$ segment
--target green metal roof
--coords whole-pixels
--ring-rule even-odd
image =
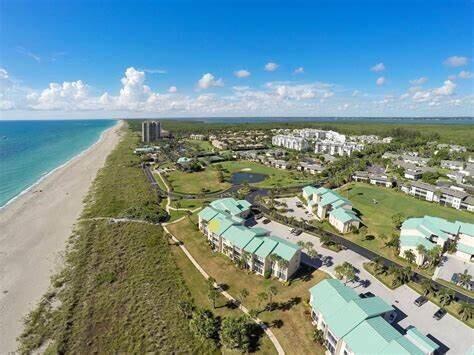
[[[366,320],[361,323],[352,331],[344,337],[344,340],[350,349],[356,354],[382,354],[382,350],[388,346],[391,341],[401,337],[401,334],[394,329],[390,324],[381,317],[375,317],[370,319]],[[405,352],[396,352],[392,354],[402,354]]]
[[[348,301],[359,298],[358,294],[351,288],[344,285],[339,280],[333,279],[327,279],[318,283],[309,290],[312,296],[311,304],[313,308],[321,312],[326,317],[337,312],[341,308],[346,305]]]
[[[193,159],[191,159],[187,157],[180,157],[177,161],[177,163],[187,163],[191,161]]]
[[[408,340],[406,337],[400,336],[400,337],[390,342],[387,347],[386,347],[381,351],[380,355],[425,355],[425,353]]]
[[[222,198],[224,199],[219,199],[212,202],[210,204],[213,208],[222,212],[225,212],[234,216],[239,214],[250,209],[251,204],[245,200],[237,200],[233,198]]]
[[[225,231],[222,235],[222,238],[226,239],[234,246],[242,249],[255,237],[255,233],[250,229],[243,226],[238,225],[236,226],[232,226]]]
[[[340,207],[333,210],[329,213],[331,215],[338,220],[344,223],[355,220],[357,221],[361,221],[353,211],[344,209]]]
[[[413,327],[407,330],[407,334],[406,335],[409,340],[419,348],[425,350],[425,352],[433,352],[439,348],[439,345],[437,344],[429,338],[421,333],[417,328]]]
[[[303,187],[302,192],[303,190],[303,194],[307,195],[305,196],[310,196],[316,193],[317,189],[315,187],[311,186],[305,186],[307,187]]]
[[[233,225],[238,223],[227,216],[221,213],[219,213],[209,221],[208,228],[211,232],[219,236],[221,235],[229,228]]]
[[[340,338],[344,336],[365,320],[385,313],[393,310],[394,309],[379,297],[373,297],[364,299],[360,298],[351,300],[343,307],[328,317],[324,317],[327,323],[336,336]]]
[[[273,249],[272,253],[276,254],[282,258],[288,261],[290,261],[300,248],[295,244],[278,237],[274,236],[269,236],[267,238],[277,243],[276,247]]]
[[[256,255],[262,258],[266,258],[267,256],[271,254],[277,245],[277,242],[276,242],[272,240],[267,237],[262,237],[263,242],[260,246],[255,252]]]
[[[212,208],[208,206],[209,207],[206,207],[198,213],[198,216],[204,220],[204,221],[208,221],[210,220],[218,214],[218,212]]]
[[[436,244],[433,243],[424,237],[415,235],[406,234],[402,234],[399,239],[400,243],[400,247],[411,247],[415,248],[419,245],[423,245],[427,250],[430,250],[434,248]]]
[[[245,246],[244,250],[250,253],[253,253],[253,255],[256,251],[264,242],[263,238],[255,237]]]
[[[341,201],[346,203],[348,204],[352,204],[348,200],[341,196],[337,193],[333,191],[328,191],[330,192],[325,193],[322,198],[319,204],[324,207],[325,206],[327,205],[336,203],[337,201]],[[337,202],[340,204],[341,204],[341,202]]]
[[[458,222],[454,222],[461,228],[459,228],[459,232],[466,235],[470,236],[474,238],[474,224],[470,223],[462,222],[456,221]]]
[[[460,243],[458,241],[456,248],[457,250],[467,254],[474,255],[474,247],[466,244]]]

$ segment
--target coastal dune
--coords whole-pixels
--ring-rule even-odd
[[[74,225],[83,208],[83,201],[99,169],[103,166],[108,155],[120,140],[120,132],[124,123],[120,120],[115,126],[105,131],[99,141],[83,153],[52,173],[0,211],[0,353],[8,353],[17,350],[16,337],[20,335],[23,327],[23,318],[35,305],[47,290],[50,283],[50,277],[61,268],[62,260],[61,256]]]

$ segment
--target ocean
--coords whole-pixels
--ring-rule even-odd
[[[39,121],[0,121],[0,208],[29,188],[39,181],[44,176],[56,169],[97,142],[104,131],[114,125],[117,121],[111,120],[61,120]]]

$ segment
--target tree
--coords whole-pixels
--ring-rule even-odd
[[[214,310],[216,307],[216,302],[218,294],[218,291],[213,287],[208,290],[208,298],[212,303]]]
[[[437,245],[427,252],[427,256],[429,261],[430,266],[437,266],[440,264],[442,256],[443,251],[441,246]]]
[[[385,246],[390,248],[397,249],[399,248],[399,236],[395,234],[394,233],[389,241],[385,242]]]
[[[425,259],[427,254],[427,250],[423,245],[419,244],[417,247],[417,251],[420,256],[421,256],[423,260]]]
[[[242,258],[244,268],[247,268],[250,262],[251,256],[252,255],[248,252],[244,250],[241,255],[241,260]]]
[[[320,238],[320,242],[324,245],[328,245],[332,242],[331,238],[327,235],[326,234],[322,234]]]
[[[259,306],[260,307],[262,303],[268,300],[268,294],[265,292],[261,292],[257,294],[257,298]]]
[[[190,318],[192,315],[194,308],[193,304],[191,302],[182,300],[184,301],[182,301],[178,302],[178,307],[179,309],[183,314],[186,318]]]
[[[252,333],[253,325],[250,319],[246,316],[241,316],[239,317],[227,317],[223,320],[221,330],[221,338],[223,346],[229,349],[237,349],[243,352],[249,351],[250,340]]]
[[[459,285],[463,287],[470,285],[472,277],[473,276],[469,274],[467,269],[466,268],[462,274],[459,274]]]
[[[460,302],[460,304],[458,314],[460,314],[463,321],[467,321],[469,319],[473,318],[474,314],[474,304],[467,302]]]
[[[192,313],[192,318],[190,321],[190,328],[192,332],[202,340],[208,339],[212,339],[217,342],[218,337],[219,323],[211,311],[202,309],[198,309]]]
[[[249,291],[245,288],[244,288],[240,291],[239,295],[239,299],[240,303],[244,303],[243,302],[249,295]]]
[[[269,300],[269,303],[272,304],[273,302],[273,296],[276,296],[278,294],[278,290],[275,286],[271,285],[273,286],[268,287],[267,292]]]
[[[318,255],[318,253],[316,249],[312,248],[310,248],[307,253],[308,255],[311,259],[315,259]]]
[[[440,301],[441,306],[444,307],[450,304],[451,302],[454,298],[455,294],[453,290],[444,287],[442,288],[441,288],[438,294],[438,297]]]
[[[374,273],[377,275],[383,274],[386,270],[385,265],[384,265],[381,257],[379,255],[372,260],[372,262],[374,266]]]
[[[421,283],[420,284],[422,288],[423,292],[423,296],[425,296],[425,297],[431,293],[433,295],[435,295],[436,291],[435,285],[434,284],[431,280],[427,279],[423,279]]]
[[[413,275],[413,270],[412,272],[411,267],[407,266],[408,267],[400,268],[395,268],[395,270],[393,274],[394,278],[392,282],[392,286],[399,286],[408,283],[411,279]]]
[[[300,241],[297,242],[297,244],[300,248],[304,248],[306,247],[306,243],[305,242],[300,240]]]
[[[341,279],[345,278],[345,283],[350,282],[354,280],[356,276],[356,271],[353,265],[348,262],[344,262],[344,263],[339,265],[335,267],[335,271],[339,278]]]
[[[396,229],[400,229],[401,226],[405,218],[403,214],[401,213],[397,213],[392,216],[392,221]]]
[[[414,254],[412,250],[408,249],[409,250],[405,250],[404,255],[405,259],[410,263],[414,263],[416,259],[416,255]]]
[[[324,332],[320,329],[315,329],[313,333],[313,341],[321,345],[325,344],[324,343]]]

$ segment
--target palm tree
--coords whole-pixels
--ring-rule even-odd
[[[428,256],[430,263],[431,266],[438,266],[440,263],[443,250],[442,250],[441,246],[437,245],[428,251]]]
[[[473,276],[469,274],[467,269],[466,268],[462,274],[459,274],[459,285],[463,287],[470,285],[472,277]]]
[[[425,296],[425,297],[431,293],[435,296],[436,290],[435,286],[431,280],[427,279],[423,279],[421,283],[420,284],[422,288],[423,292],[423,296]]]
[[[275,297],[278,293],[278,289],[274,286],[270,286],[267,290],[268,298],[269,296],[269,302],[271,305],[272,301],[274,295]]]
[[[241,260],[242,258],[244,268],[247,268],[249,264],[250,258],[251,260],[251,254],[248,252],[244,250],[241,255]]]
[[[376,275],[379,275],[385,272],[386,270],[381,257],[379,255],[372,260],[372,262],[374,266],[374,271]]]
[[[242,302],[248,297],[249,293],[249,291],[245,288],[244,288],[240,291],[239,295],[239,299],[240,303],[244,303]]]
[[[302,248],[305,248],[306,245],[305,242],[304,242],[300,240],[300,241],[297,242],[297,245]]]
[[[453,290],[446,288],[442,288],[439,292],[438,297],[440,301],[441,306],[444,307],[450,304],[451,302],[454,298],[455,294]]]
[[[261,292],[257,294],[257,296],[259,307],[261,306],[261,303],[267,300],[268,300],[268,294],[265,292]]]
[[[474,306],[472,303],[466,302],[460,302],[460,305],[458,313],[461,315],[461,319],[464,321],[466,321],[474,316]]]
[[[404,256],[410,264],[414,263],[416,259],[416,255],[414,254],[412,250],[408,249],[409,250],[405,250],[404,255]]]
[[[422,256],[423,261],[424,260],[427,254],[427,250],[426,249],[423,245],[419,244],[417,247],[417,251],[420,256]]]

